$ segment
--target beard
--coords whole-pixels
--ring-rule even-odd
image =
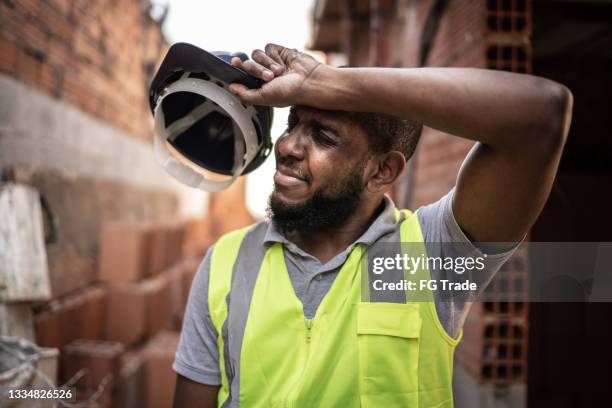
[[[365,167],[365,163],[357,166],[343,179],[318,188],[310,198],[301,203],[293,204],[288,204],[277,198],[274,192],[270,195],[267,212],[268,216],[276,225],[279,230],[284,233],[293,231],[306,232],[321,230],[329,230],[341,226],[355,211],[361,200],[361,194],[365,188],[362,179],[363,171]]]

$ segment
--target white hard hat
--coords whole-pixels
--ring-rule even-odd
[[[272,107],[246,105],[235,95],[228,90],[228,84],[236,82],[251,88],[258,88],[263,82],[230,65],[231,57],[236,56],[244,60],[248,58],[242,53],[232,54],[221,52],[210,53],[187,43],[178,43],[171,46],[152,82],[150,89],[150,107],[155,119],[154,149],[156,158],[166,171],[184,184],[208,191],[219,191],[229,187],[237,177],[246,174],[260,166],[270,153],[272,145],[270,134]]]

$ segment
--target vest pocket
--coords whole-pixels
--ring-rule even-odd
[[[410,407],[418,407],[418,382],[419,340],[421,328],[421,318],[418,304],[381,303],[369,303],[363,302],[358,304],[357,328],[358,344],[359,382],[361,405],[365,407],[395,406]]]

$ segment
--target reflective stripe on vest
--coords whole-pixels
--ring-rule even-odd
[[[363,245],[356,245],[343,265],[312,319],[305,319],[302,304],[295,294],[285,263],[282,244],[276,242],[268,247],[262,244],[267,226],[263,223],[225,235],[216,244],[212,254],[209,287],[209,308],[213,324],[217,328],[222,382],[218,398],[219,406],[228,407],[338,407],[372,407],[387,406],[420,407],[452,407],[452,362],[454,348],[459,340],[450,338],[438,320],[431,292],[415,301],[414,294],[402,291],[376,291],[371,283],[376,279],[386,282],[397,282],[403,278],[428,279],[427,269],[422,269],[409,278],[404,270],[375,275],[367,265],[374,257],[400,251],[416,257],[424,253],[423,239],[416,214],[398,212],[398,229],[380,239],[366,251]]]

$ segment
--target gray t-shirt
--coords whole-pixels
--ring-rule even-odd
[[[384,209],[361,237],[343,251],[324,264],[285,238],[275,227],[273,223],[269,223],[263,245],[279,242],[283,244],[285,249],[284,254],[288,272],[296,294],[303,304],[305,317],[311,318],[331,286],[342,265],[356,244],[360,243],[368,246],[395,229],[395,207],[390,198],[385,197]],[[207,295],[211,253],[212,247],[206,255],[197,272],[191,287],[179,344],[173,367],[177,373],[199,383],[214,385],[220,385],[219,355],[217,340],[218,334],[210,318]],[[476,254],[483,254],[469,240],[459,226],[452,212],[453,189],[445,196],[436,202],[419,209],[417,213],[425,243],[459,243],[467,246],[467,251]],[[440,299],[439,292],[434,292],[434,299],[438,316],[443,326],[451,337],[455,337],[462,326],[469,311],[470,302],[460,299]],[[486,255],[485,269],[470,277],[478,286],[479,292],[483,290],[503,263],[512,255],[514,247],[504,252]],[[427,248],[428,256],[447,256],[445,246],[433,245]],[[441,279],[448,278],[443,271],[431,269],[431,279]]]

